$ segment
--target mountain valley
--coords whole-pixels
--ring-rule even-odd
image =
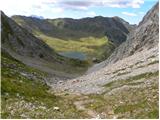
[[[87,60],[92,61],[100,62],[104,60],[112,53],[115,48],[116,47],[126,40],[127,35],[131,30],[135,28],[135,25],[131,25],[124,20],[118,17],[114,17],[110,18],[99,16],[93,18],[73,19],[69,18],[49,19],[40,19],[31,17],[19,16],[12,16],[12,19],[16,21],[19,25],[25,28],[29,31],[30,31],[36,36],[46,42],[50,47],[54,49],[58,52],[80,52],[87,55]]]
[[[43,119],[78,119],[92,118],[97,119],[159,119],[159,59],[159,3],[157,3],[146,14],[138,25],[132,25],[119,17],[105,17],[99,16],[92,18],[73,19],[71,18],[43,19],[32,16],[29,17],[17,15],[8,18],[1,10],[1,85],[1,117],[11,119],[15,118],[28,119],[28,118]]]

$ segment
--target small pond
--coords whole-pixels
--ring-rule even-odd
[[[86,54],[82,53],[83,52],[70,51],[68,52],[59,52],[59,54],[66,57],[71,58],[82,60],[86,60],[87,58]]]

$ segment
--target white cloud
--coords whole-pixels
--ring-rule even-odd
[[[129,16],[137,16],[137,14],[133,13],[126,12],[122,12],[122,14]]]
[[[77,10],[82,11],[87,13],[84,13],[92,16],[95,16],[96,14],[92,11],[91,13],[90,8],[95,7],[104,7],[123,8],[128,8],[126,7],[139,8],[144,2],[144,0],[0,0],[0,10],[4,11],[9,16],[17,14],[18,15],[32,15],[32,14],[44,16],[44,15],[48,17],[48,16],[52,14],[52,16],[61,14],[67,10],[73,10],[71,11]],[[135,16],[135,14],[131,13],[133,14],[124,13],[124,14],[132,16]]]
[[[127,8],[128,7],[137,8],[141,7],[139,6],[144,3],[144,0],[102,0],[103,5],[105,6],[117,8]]]
[[[140,8],[140,7],[144,2],[144,0],[96,0],[98,1],[94,0],[50,0],[44,1],[46,0],[40,0],[44,2],[41,2],[49,5],[54,5],[61,8],[68,10],[70,9],[71,10],[87,10],[91,7],[106,7],[121,8],[125,8],[129,7],[134,8]]]
[[[53,8],[52,11],[54,13],[63,13],[64,11],[64,9],[60,8]]]
[[[45,11],[49,11],[55,13],[62,13],[63,11],[63,9],[55,6],[53,5],[56,4],[58,0],[0,0],[0,10],[4,11],[7,15],[11,16],[12,15],[25,15],[29,16],[27,15],[37,14],[35,13],[41,14],[42,10],[43,12]],[[51,5],[53,6],[50,6]]]
[[[90,11],[86,13],[88,14],[87,15],[92,17],[97,15],[96,14],[94,11]]]
[[[140,8],[140,5],[144,3],[144,0],[132,0],[132,2],[130,3],[133,8]]]
[[[79,6],[78,8],[77,6],[77,9],[82,10],[88,10],[88,7],[83,6]]]

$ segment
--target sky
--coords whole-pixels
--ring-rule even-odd
[[[16,15],[20,15],[29,16],[33,15],[42,16],[45,18],[52,18],[50,19],[57,18],[73,18],[77,19],[87,17],[101,16],[108,17],[118,16],[122,18],[131,24],[138,24],[142,19],[149,9],[151,9],[153,6],[159,0],[0,0],[0,10],[2,10],[5,14],[9,16]]]

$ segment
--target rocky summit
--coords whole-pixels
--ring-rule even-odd
[[[99,16],[93,18],[73,19],[69,18],[47,19],[39,19],[38,17],[12,16],[11,18],[6,16],[2,11],[1,14],[1,31],[2,35],[1,60],[1,97],[2,101],[1,110],[1,117],[10,119],[15,118],[21,118],[26,119],[30,118],[43,119],[52,119],[57,118],[62,119],[75,118],[83,119],[87,118],[102,119],[159,119],[159,66],[158,44],[159,42],[159,2],[147,12],[138,26],[131,25],[118,16],[110,18]],[[86,56],[86,60],[73,57],[75,53]]]

